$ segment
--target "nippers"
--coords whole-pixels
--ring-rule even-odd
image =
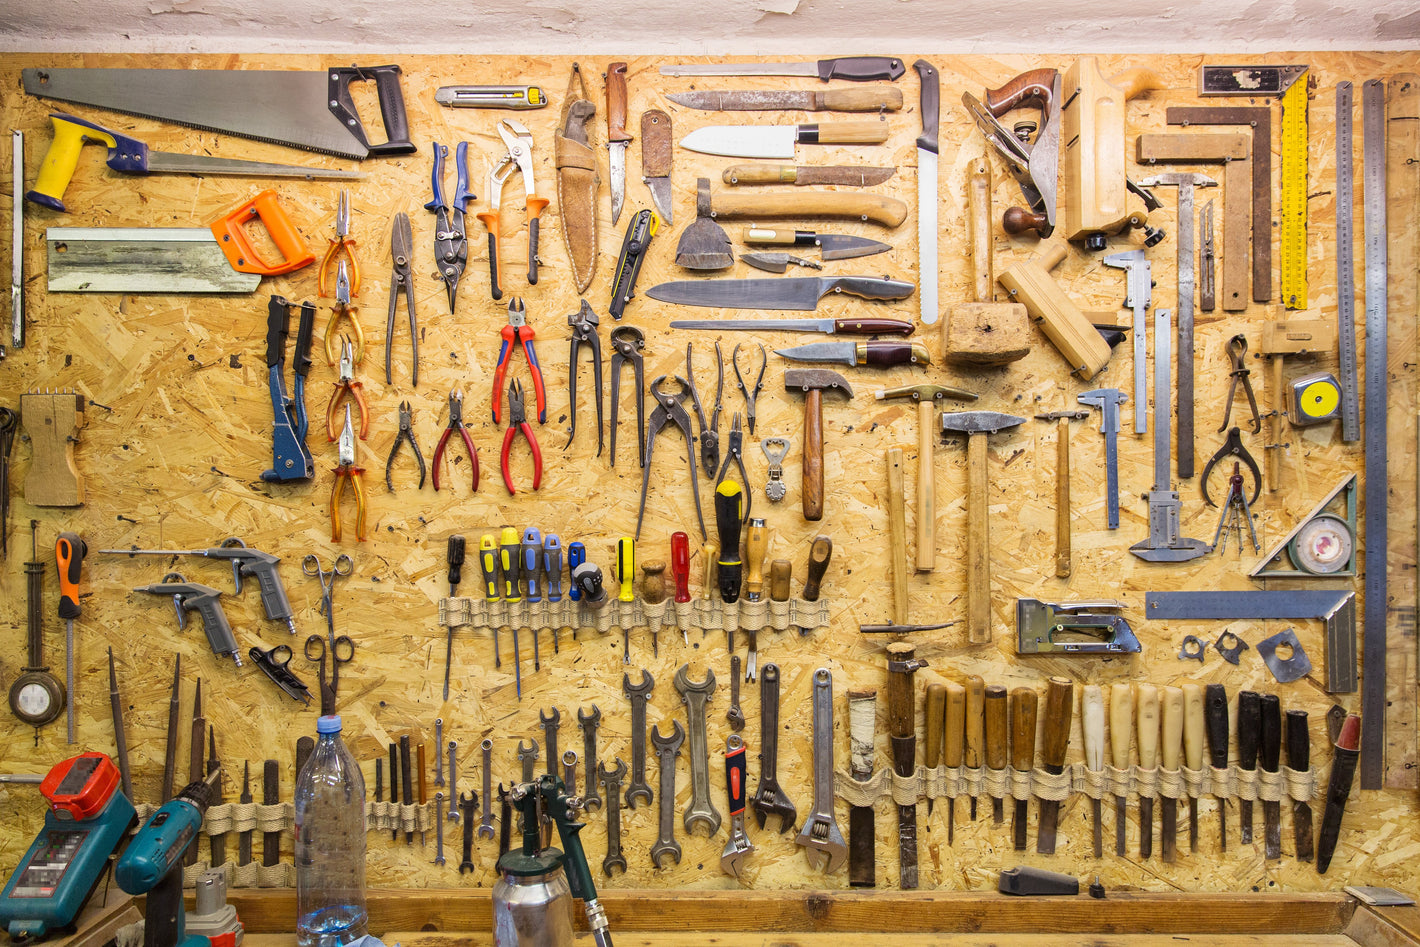
[[[325,297],[329,295],[327,291],[327,275],[333,262],[337,261],[342,252],[348,260],[351,272],[351,295],[358,296],[361,278],[358,262],[354,254],[355,240],[349,237],[350,217],[350,190],[342,188],[340,192],[335,227],[335,237],[329,239],[329,245],[320,265],[318,276],[319,295]]]
[[[412,386],[417,388],[418,378],[418,342],[415,300],[412,282],[412,228],[407,214],[400,212],[394,217],[391,236],[391,251],[393,266],[390,287],[385,349],[386,383],[392,384],[391,362],[396,313],[400,295],[404,296],[409,319],[412,353]]]
[[[662,375],[651,382],[650,391],[658,406],[653,410],[647,427],[645,439],[645,459],[639,511],[635,537],[639,540],[639,534],[643,520],[651,470],[652,453],[656,436],[670,423],[680,429],[685,441],[690,472],[690,477],[702,539],[707,537],[700,501],[693,444],[692,422],[683,404],[690,396],[689,386],[684,378],[673,376],[680,389],[674,393],[661,392],[661,385],[669,376]]]
[[[579,312],[567,315],[572,334],[569,361],[569,392],[571,423],[566,450],[572,443],[576,433],[578,356],[582,344],[589,345],[593,358],[596,415],[598,431],[598,457],[602,455],[604,442],[603,409],[603,387],[600,343],[598,333],[599,317],[586,301],[582,300]]]
[[[335,419],[342,403],[347,403],[352,400],[358,404],[362,417],[359,438],[364,441],[368,433],[368,408],[363,395],[361,382],[354,380],[353,371],[356,350],[348,338],[342,339],[339,376],[329,401],[326,414],[328,441],[335,441],[337,437]]]
[[[501,299],[502,293],[499,278],[499,221],[502,189],[515,170],[521,173],[525,189],[529,238],[528,261],[528,283],[534,286],[538,280],[538,257],[539,217],[550,201],[536,195],[532,159],[533,138],[530,130],[516,120],[504,119],[499,122],[498,131],[508,150],[499,163],[489,173],[489,210],[476,215],[489,232],[489,261],[491,292],[493,300]]]
[[[508,390],[509,412],[509,424],[504,436],[500,457],[500,466],[505,485],[512,496],[516,494],[509,467],[510,450],[517,433],[521,432],[528,443],[532,454],[534,469],[532,490],[537,491],[540,487],[543,466],[541,450],[532,427],[527,423],[521,382],[516,379],[510,383]]]
[[[507,370],[514,348],[521,345],[525,353],[532,377],[539,423],[546,423],[546,401],[544,384],[534,345],[535,331],[526,323],[526,309],[521,297],[512,297],[508,305],[507,324],[500,333],[502,339],[493,384],[493,396],[492,415],[495,424],[501,423],[502,394]]]
[[[611,359],[610,414],[610,436],[611,466],[615,467],[619,401],[619,389],[622,366],[628,362],[632,365],[636,391],[636,403],[639,465],[645,467],[647,462],[645,432],[644,368],[642,354],[644,347],[644,334],[640,329],[630,326],[620,326],[612,330],[610,338],[614,353]]]
[[[733,416],[729,434],[726,455],[715,479],[716,487],[725,480],[732,462],[737,464],[743,486],[743,495],[744,501],[741,519],[743,523],[749,523],[752,495],[749,480],[742,456],[743,436],[740,413],[736,412]]]
[[[388,455],[386,467],[386,481],[389,492],[395,493],[392,481],[392,468],[401,444],[407,441],[418,464],[420,475],[418,487],[422,490],[426,477],[426,464],[412,431],[412,410],[408,401],[401,401],[399,408],[399,431]]]
[[[1221,433],[1228,429],[1235,396],[1240,380],[1248,401],[1252,416],[1251,422],[1252,434],[1261,433],[1262,423],[1250,378],[1250,370],[1247,366],[1245,359],[1248,348],[1246,337],[1242,334],[1237,334],[1230,339],[1227,346],[1231,367],[1230,375],[1231,379],[1227,396],[1224,419],[1217,433]]]
[[[433,199],[423,206],[436,214],[435,255],[438,277],[446,283],[450,312],[454,312],[457,288],[467,262],[467,241],[465,227],[465,214],[468,201],[477,198],[470,190],[466,164],[468,143],[460,142],[456,147],[457,178],[456,189],[452,206],[445,201],[443,190],[443,165],[448,153],[448,147],[435,142],[433,146],[434,156],[432,175]]]
[[[365,497],[362,479],[364,469],[355,465],[355,440],[349,403],[345,407],[344,426],[339,436],[338,449],[338,465],[335,469],[335,475],[329,506],[332,529],[332,542],[340,542],[342,534],[342,527],[339,506],[346,481],[350,482],[356,503],[356,531],[358,541],[365,541]]]
[[[447,425],[438,442],[432,463],[433,467],[432,477],[433,487],[437,492],[440,488],[440,473],[444,452],[452,432],[458,430],[470,457],[472,477],[472,489],[477,492],[480,476],[480,472],[477,452],[467,429],[462,422],[462,392],[456,391],[449,395],[449,417]]]
[[[746,408],[745,415],[749,432],[752,436],[755,430],[756,416],[756,400],[763,386],[763,379],[767,366],[767,357],[763,344],[759,344],[759,349],[762,361],[760,370],[752,390],[746,384],[738,363],[738,353],[743,343],[738,343],[732,353],[732,358],[739,387],[745,400]],[[752,356],[748,365],[752,370]]]
[[[687,342],[686,355],[686,376],[690,389],[690,396],[699,421],[701,458],[703,468],[707,475],[714,471],[720,465],[718,425],[723,393],[724,377],[723,364],[718,341],[716,346],[717,387],[715,403],[708,423],[697,392],[692,365],[692,344]]]
[[[328,364],[333,367],[336,363],[334,344],[338,324],[342,315],[347,317],[356,341],[353,356],[354,364],[362,363],[365,345],[363,330],[356,315],[357,309],[351,306],[352,289],[346,262],[342,260],[337,263],[336,302],[326,325],[324,343]]]

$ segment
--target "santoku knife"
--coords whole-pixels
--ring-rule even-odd
[[[813,124],[753,126],[706,126],[693,131],[681,140],[681,147],[702,153],[734,157],[792,160],[795,155],[794,144],[881,144],[887,140],[889,128],[885,122],[860,121]]]
[[[734,320],[679,320],[670,322],[670,328],[713,330],[749,330],[818,332],[828,334],[873,335],[911,335],[916,327],[912,322],[886,318],[868,318],[864,319],[756,319]]]
[[[762,309],[815,310],[819,300],[830,293],[851,295],[869,299],[893,300],[907,298],[916,289],[912,283],[878,277],[845,276],[841,277],[803,277],[768,279],[674,281],[649,288],[647,295],[662,302],[705,307]]]
[[[670,94],[667,98],[683,106],[705,111],[824,111],[869,112],[894,111],[901,109],[903,100],[901,91],[894,87],[874,87],[876,88],[837,89],[818,92],[778,90],[706,91]]]
[[[864,187],[883,183],[895,174],[896,168],[840,166],[750,165],[734,165],[725,169],[721,176],[724,183],[732,185],[789,183],[801,186],[810,185],[832,185]]]
[[[909,364],[930,365],[930,357],[926,345],[920,342],[892,341],[868,341],[864,342],[828,342],[812,343],[787,349],[776,349],[775,354],[792,361],[815,363],[842,363],[851,366],[864,366],[885,367]]]
[[[901,59],[886,57],[845,57],[806,62],[704,64],[675,64],[660,66],[660,74],[668,76],[729,75],[734,76],[797,76],[816,77],[826,82],[832,79],[859,81],[895,80],[905,73],[905,67]]]
[[[826,261],[849,259],[874,255],[894,249],[891,245],[859,236],[799,230],[752,226],[744,229],[742,238],[746,244],[763,244],[787,246],[818,247],[822,259]]]

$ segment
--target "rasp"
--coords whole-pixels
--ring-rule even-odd
[[[795,157],[795,144],[880,144],[888,140],[889,126],[884,122],[858,121],[796,125],[736,126],[704,126],[693,131],[681,140],[681,147],[701,153],[734,157],[791,160]],[[613,186],[616,179],[613,163]]]
[[[894,87],[872,87],[866,88],[834,89],[820,92],[779,90],[703,91],[669,94],[667,98],[680,105],[704,111],[824,111],[869,112],[896,111],[901,109],[903,100],[901,91]]]
[[[706,307],[764,309],[815,310],[820,299],[830,294],[846,294],[866,299],[893,300],[907,298],[915,288],[911,283],[883,278],[860,276],[804,277],[768,279],[674,281],[656,285],[647,290],[648,297],[667,303]]]
[[[917,183],[918,205],[919,295],[919,313],[921,322],[926,325],[936,324],[939,317],[937,284],[938,270],[937,240],[938,218],[938,137],[940,102],[940,84],[938,71],[925,60],[920,59],[913,63],[921,82],[920,108],[922,119],[922,133],[917,139],[918,176]]]
[[[660,67],[660,74],[668,76],[692,76],[715,75],[742,76],[793,76],[816,77],[825,82],[834,79],[860,82],[897,79],[906,72],[901,59],[886,57],[844,57],[805,62],[694,64],[673,64]]]
[[[734,185],[765,184],[794,184],[800,186],[828,185],[862,187],[883,183],[895,174],[897,168],[891,167],[765,165],[764,164],[734,165],[726,168],[722,174],[723,183]]]
[[[627,105],[627,62],[614,62],[609,65],[605,79],[608,116],[608,140],[613,226],[617,223],[624,203],[626,174],[626,150],[633,137],[626,131]]]

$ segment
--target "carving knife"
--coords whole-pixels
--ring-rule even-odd
[[[1290,769],[1300,772],[1306,772],[1310,765],[1308,719],[1307,711],[1290,709],[1286,714],[1286,738],[1287,764]],[[1300,861],[1311,861],[1314,855],[1313,840],[1313,815],[1309,803],[1304,801],[1293,801],[1294,838],[1297,857]]]
[[[608,116],[608,144],[611,185],[612,223],[616,225],[624,203],[626,172],[626,151],[632,137],[626,130],[627,106],[627,62],[614,62],[609,65],[605,79]]]
[[[643,113],[641,125],[643,180],[651,194],[656,211],[666,225],[673,224],[673,209],[671,177],[673,148],[672,139],[672,121],[668,114],[660,110],[649,110]]]
[[[966,768],[979,771],[984,764],[985,716],[985,681],[980,675],[969,675],[966,681],[966,697],[963,742],[964,749],[963,764]],[[977,817],[978,797],[974,794],[970,797],[969,808],[970,820],[975,821]]]
[[[1209,763],[1212,768],[1226,770],[1228,766],[1229,748],[1229,724],[1228,701],[1225,687],[1221,684],[1208,684],[1205,690],[1204,706],[1205,726],[1209,749]],[[1222,795],[1217,795],[1220,838],[1220,851],[1227,852],[1227,820],[1226,816],[1227,798]]]
[[[1133,728],[1134,695],[1130,684],[1115,684],[1111,686],[1109,723],[1112,766],[1118,770],[1127,771],[1129,767],[1130,747]],[[1115,795],[1115,808],[1116,854],[1123,857],[1126,853],[1127,811],[1127,796]]]
[[[919,206],[918,216],[919,280],[920,285],[919,304],[920,320],[926,325],[936,324],[939,317],[937,285],[938,281],[937,224],[938,133],[940,102],[940,84],[937,70],[923,58],[913,63],[921,82],[920,107],[923,125],[922,133],[917,139],[918,172],[917,189]]]
[[[849,89],[836,89],[818,92],[778,90],[698,91],[666,95],[670,100],[683,106],[706,111],[823,111],[868,112],[897,111],[901,109],[903,100],[901,91],[893,86]]]
[[[930,365],[930,356],[925,344],[915,341],[911,342],[882,340],[861,342],[828,342],[812,343],[791,348],[774,350],[776,355],[791,361],[814,363],[842,363],[854,367],[861,366],[884,367],[909,364]]]
[[[1282,721],[1279,697],[1275,694],[1264,694],[1261,699],[1260,764],[1262,770],[1269,773],[1278,773],[1280,769],[1281,735]],[[1264,847],[1266,859],[1277,859],[1281,857],[1280,800],[1264,800],[1262,804],[1264,819]]]
[[[1160,754],[1163,770],[1178,771],[1184,722],[1184,695],[1181,687],[1168,686],[1162,689],[1161,707],[1162,727]],[[1163,795],[1161,806],[1161,844],[1162,858],[1165,863],[1175,863],[1177,855],[1177,797]]]
[[[914,324],[908,321],[883,318],[862,319],[754,319],[732,320],[677,320],[670,323],[669,328],[685,329],[735,331],[754,330],[758,331],[813,332],[828,334],[871,335],[911,335],[915,329]]]
[[[1044,712],[1045,724],[1042,746],[1042,764],[1047,773],[1054,775],[1062,774],[1069,740],[1073,710],[1073,683],[1066,678],[1052,677],[1047,683]],[[1037,850],[1039,854],[1055,854],[1060,800],[1040,799]]]
[[[707,126],[696,129],[681,140],[681,147],[701,153],[733,157],[791,160],[795,157],[795,144],[880,144],[886,141],[890,130],[887,123],[879,121],[859,121],[793,125],[739,126]],[[613,187],[616,182],[615,162],[613,164]]]
[[[825,82],[834,79],[860,82],[897,79],[905,73],[905,67],[900,59],[887,57],[844,57],[805,62],[706,64],[673,64],[660,66],[660,74],[668,76],[793,76],[816,77]]]
[[[894,248],[889,244],[854,235],[752,226],[744,229],[742,238],[746,244],[764,244],[786,246],[817,247],[823,260],[830,261],[856,258],[880,254]]]
[[[1188,769],[1196,771],[1201,769],[1203,764],[1203,748],[1205,725],[1204,694],[1203,687],[1193,682],[1182,684],[1184,708],[1183,730],[1184,752],[1184,764]],[[1196,795],[1188,795],[1190,852],[1196,853],[1198,849],[1198,804]]]
[[[829,185],[864,187],[884,183],[896,173],[896,167],[819,166],[773,165],[756,164],[752,165],[734,165],[726,168],[722,174],[723,183],[733,185],[764,184]]]
[[[1010,723],[1011,727],[1011,766],[1019,773],[1028,773],[1034,768],[1036,728],[1037,694],[1033,688],[1019,687],[1011,691],[1010,697],[1011,703]],[[1020,797],[1015,799],[1013,826],[1013,843],[1015,851],[1025,851],[1027,846],[1028,820],[1028,798]]]
[[[866,299],[893,300],[908,298],[915,288],[911,283],[883,278],[860,276],[838,277],[803,277],[767,279],[673,281],[656,285],[646,291],[648,297],[667,303],[704,307],[795,310],[814,311],[820,299],[829,294],[846,294]]]
[[[985,694],[985,719],[986,765],[988,769],[1000,771],[1005,768],[1008,762],[1008,696],[1005,686],[995,684],[987,686]],[[992,796],[993,823],[1003,824],[1004,812],[1004,799],[1000,796]]]
[[[1146,771],[1154,769],[1158,762],[1158,746],[1160,726],[1160,704],[1158,686],[1144,683],[1138,685],[1136,722],[1137,732],[1139,768]],[[1140,797],[1140,856],[1146,859],[1151,857],[1153,849],[1153,815],[1155,798],[1151,796]]]
[[[942,763],[950,770],[958,769],[962,764],[964,756],[964,739],[966,692],[964,685],[954,682],[947,682],[943,715],[943,740]],[[948,844],[954,846],[955,796],[949,796],[947,810],[948,832]]]
[[[1084,744],[1084,759],[1087,769],[1098,772],[1104,769],[1104,755],[1105,713],[1103,692],[1100,686],[1091,684],[1083,686],[1081,703],[1082,733]],[[1102,858],[1102,807],[1100,798],[1092,798],[1092,832],[1094,857]]]

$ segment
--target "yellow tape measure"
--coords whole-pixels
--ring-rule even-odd
[[[1308,308],[1307,249],[1308,129],[1308,98],[1310,75],[1304,72],[1293,81],[1281,98],[1281,212],[1280,245],[1282,302],[1288,310],[1304,310]]]

